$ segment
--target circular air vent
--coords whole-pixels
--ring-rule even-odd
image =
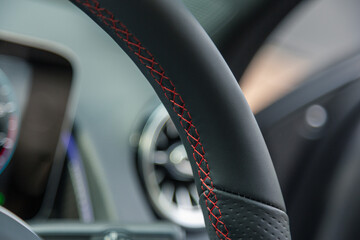
[[[200,228],[204,227],[204,223],[203,216],[198,201],[198,194],[194,182],[190,163],[177,131],[167,112],[163,106],[159,106],[151,115],[146,124],[140,138],[139,149],[139,166],[146,190],[152,205],[159,216],[170,220],[186,228]]]

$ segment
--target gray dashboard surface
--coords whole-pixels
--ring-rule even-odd
[[[57,52],[69,60],[73,64],[75,78],[74,79],[75,84],[71,106],[77,105],[75,116],[79,127],[86,136],[87,142],[93,149],[92,163],[94,174],[102,184],[99,192],[106,201],[102,210],[108,213],[104,218],[129,222],[143,222],[150,221],[153,217],[139,186],[139,180],[135,172],[134,156],[129,145],[129,137],[134,128],[134,121],[149,101],[155,101],[153,91],[135,66],[113,41],[101,29],[79,10],[69,2],[60,0],[55,1],[35,0],[31,1],[21,0],[0,0],[0,38],[36,46]]]
[[[40,240],[40,239],[30,228],[27,224],[20,219],[4,208],[0,206],[0,224],[2,229],[0,233],[0,239],[11,240],[23,239],[34,240]],[[14,235],[14,233],[15,232],[18,234]]]

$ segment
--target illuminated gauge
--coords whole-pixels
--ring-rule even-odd
[[[10,83],[5,74],[0,70],[0,174],[5,169],[9,162],[12,156],[15,146],[17,137],[18,129],[18,118],[17,107],[14,94]]]

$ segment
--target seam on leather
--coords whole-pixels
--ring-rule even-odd
[[[278,206],[275,205],[269,202],[268,202],[254,198],[238,193],[221,188],[220,188],[216,186],[215,185],[214,189],[230,194],[238,196],[246,199],[260,203],[266,205],[270,206],[276,209],[285,213],[286,213],[286,209],[283,209]]]
[[[290,235],[288,223],[288,218],[285,212],[271,206],[234,194],[214,188],[214,190],[219,196],[219,204],[222,208],[228,210],[223,214],[223,218],[227,220],[228,227],[231,234],[231,238],[236,239],[283,239],[290,240]]]
[[[193,157],[198,168],[198,174],[200,179],[202,192],[204,196],[210,222],[216,233],[219,239],[231,240],[229,237],[229,232],[224,222],[221,220],[222,216],[220,208],[217,204],[218,200],[216,194],[213,192],[214,188],[213,182],[210,176],[210,169],[207,161],[205,157],[205,151],[201,142],[197,128],[193,124],[191,115],[187,109],[183,100],[179,93],[176,90],[175,86],[171,80],[166,76],[165,72],[159,63],[154,58],[151,52],[147,50],[135,36],[130,32],[124,24],[114,18],[114,14],[105,8],[100,7],[100,3],[96,0],[74,0],[78,3],[86,7],[89,12],[93,14],[104,24],[111,29],[120,40],[124,41],[130,51],[137,56],[139,61],[148,70],[150,74],[163,90],[165,96],[171,104],[175,113],[179,118],[180,123],[187,136],[187,139],[193,151]]]

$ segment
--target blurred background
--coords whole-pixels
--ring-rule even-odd
[[[293,12],[279,27],[272,35],[257,55],[241,81],[242,88],[254,112],[257,112],[272,103],[277,99],[295,88],[310,75],[326,67],[359,51],[360,45],[360,34],[355,29],[360,16],[356,13],[360,7],[360,2],[355,0],[346,0],[341,2],[333,0],[318,0],[305,3]]]

